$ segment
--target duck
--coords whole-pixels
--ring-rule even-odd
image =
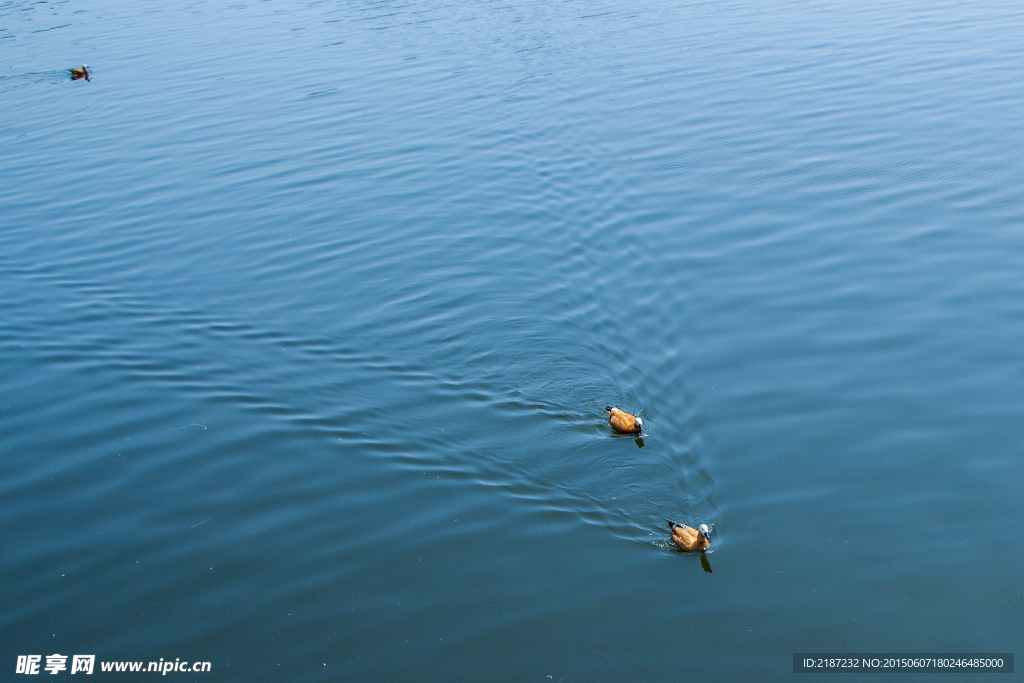
[[[688,526],[679,524],[667,518],[666,519],[672,532],[672,540],[683,552],[691,552],[702,551],[710,545],[709,527],[705,524],[701,524],[697,530]]]
[[[76,80],[84,78],[88,81],[90,76],[87,65],[83,64],[81,68],[72,68],[68,69],[72,80]]]
[[[606,406],[606,410],[609,416],[609,422],[614,431],[627,434],[638,434],[642,433],[643,427],[643,423],[641,419],[623,411],[616,407]]]

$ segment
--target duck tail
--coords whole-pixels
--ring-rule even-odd
[[[666,522],[668,522],[670,530],[671,530],[680,525],[672,520],[667,518],[665,518]]]
[[[613,407],[611,406],[606,406],[605,410],[610,413],[613,409]]]

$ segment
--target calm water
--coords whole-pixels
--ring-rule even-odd
[[[0,3],[0,542],[0,670],[8,681],[18,655],[95,654],[98,661],[209,660],[211,672],[167,674],[177,681],[573,681],[790,680],[793,652],[1017,652],[1024,641],[1024,127],[1024,10],[1018,1],[945,2],[508,0],[504,2],[31,2]],[[670,546],[665,517],[712,526],[713,547],[703,562]],[[641,412],[649,432],[643,441],[609,435],[604,405]],[[929,681],[1021,679],[1019,675],[931,674]],[[90,65],[92,81],[69,81],[67,67]],[[97,680],[138,680],[156,675],[101,673]]]

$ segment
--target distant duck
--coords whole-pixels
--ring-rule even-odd
[[[643,427],[643,423],[641,419],[625,412],[616,407],[607,406],[606,409],[609,415],[609,422],[614,431],[626,434],[638,434],[642,433]]]
[[[81,68],[71,68],[68,70],[70,74],[71,80],[78,80],[83,78],[88,81],[90,80],[90,76],[87,65],[83,64]]]
[[[710,544],[709,530],[706,524],[701,524],[698,529],[694,529],[685,525],[681,525],[667,518],[666,519],[672,532],[672,541],[684,552],[704,551]]]

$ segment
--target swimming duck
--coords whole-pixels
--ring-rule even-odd
[[[643,423],[641,419],[625,412],[616,407],[607,406],[606,409],[609,415],[609,422],[614,431],[621,433],[636,434],[642,433],[643,428]]]
[[[701,524],[698,529],[694,529],[685,525],[681,525],[667,518],[666,519],[672,532],[672,540],[682,551],[687,552],[702,551],[710,545],[709,538],[709,530],[706,524]]]
[[[81,68],[71,68],[68,70],[70,74],[72,80],[78,80],[84,78],[88,81],[90,76],[87,65],[83,64]]]

